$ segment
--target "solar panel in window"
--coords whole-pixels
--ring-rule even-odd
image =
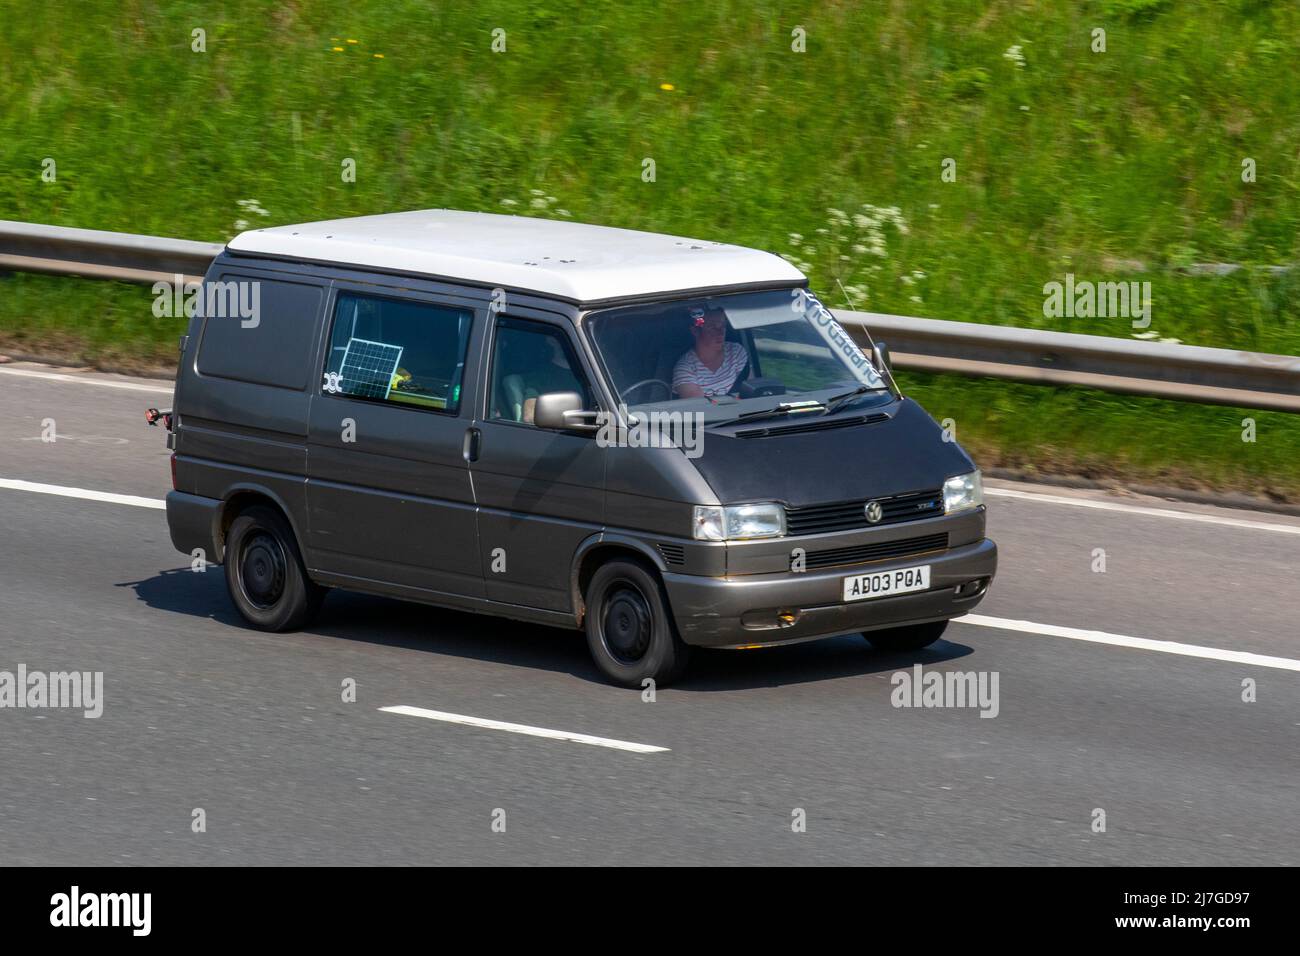
[[[343,394],[360,397],[387,399],[388,395],[403,352],[403,347],[381,342],[352,338],[347,345],[340,370],[339,384]]]

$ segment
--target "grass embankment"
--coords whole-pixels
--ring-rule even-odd
[[[1300,87],[1292,76],[1300,42],[1300,9],[1291,3],[1100,0],[1090,3],[829,4],[795,11],[775,3],[481,2],[473,5],[361,0],[347,4],[150,2],[52,4],[32,18],[16,0],[0,0],[6,34],[0,58],[0,217],[218,241],[252,225],[434,206],[536,214],[735,241],[784,253],[804,267],[831,306],[844,306],[841,283],[861,309],[1118,336],[1137,334],[1129,318],[1045,318],[1043,284],[1065,278],[1151,282],[1151,335],[1197,344],[1300,354],[1300,275],[1243,270],[1225,278],[1184,273],[1193,262],[1276,264],[1300,259]],[[991,382],[903,376],[936,416],[956,418],[961,439],[985,460],[1300,494],[1297,424],[1289,416],[1258,414],[1258,441],[1241,442],[1241,412]],[[172,362],[180,322],[152,317],[148,289],[21,275],[0,281],[0,348],[121,366]],[[206,53],[192,51],[194,30],[206,30]],[[791,51],[796,26],[806,33],[806,52]],[[1095,28],[1105,30],[1105,52],[1093,52]],[[355,160],[355,183],[341,177],[344,161]],[[1252,160],[1256,181],[1243,182],[1243,160]],[[504,30],[505,52],[492,52],[496,29]],[[41,178],[46,158],[55,161],[54,182]]]

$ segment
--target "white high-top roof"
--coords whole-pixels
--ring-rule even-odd
[[[473,284],[533,291],[580,302],[755,283],[804,283],[801,271],[774,254],[728,244],[565,221],[447,210],[420,210],[244,231],[227,244],[232,252],[268,255],[398,271],[465,281]]]

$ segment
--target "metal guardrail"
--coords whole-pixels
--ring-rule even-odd
[[[1074,386],[1199,403],[1229,405],[1300,413],[1300,357],[863,312],[835,311],[836,316],[854,338],[865,344],[867,328],[877,342],[887,343],[898,368],[1064,386]],[[171,281],[178,272],[190,279],[200,279],[222,244],[98,231],[0,220],[0,268],[136,282]]]
[[[888,344],[894,364],[900,368],[1064,386],[1080,386],[1115,392],[1208,404],[1229,405],[1300,413],[1300,357],[1002,326],[987,325],[872,313],[835,311],[837,318],[857,340],[866,343],[865,327],[875,340]]]
[[[177,273],[189,279],[201,279],[211,261],[225,246],[221,244],[0,220],[0,269],[47,273],[134,282],[172,281]]]

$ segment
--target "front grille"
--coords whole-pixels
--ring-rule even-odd
[[[943,514],[943,502],[941,490],[918,492],[890,497],[786,509],[787,533],[792,536],[824,533],[866,527],[873,527],[930,517]],[[874,524],[868,522],[864,509],[870,500],[877,500],[882,506],[882,519]]]
[[[832,549],[808,552],[803,560],[805,569],[823,568],[836,565],[861,563],[919,553],[948,549],[948,533],[939,533],[925,536]]]
[[[657,547],[667,564],[672,565],[680,565],[684,563],[684,546],[662,543],[658,543]]]
[[[814,420],[791,425],[758,427],[737,431],[735,437],[741,439],[749,439],[820,431],[864,424],[874,424],[889,420],[890,416],[882,412],[842,419],[832,419],[828,421]]]

